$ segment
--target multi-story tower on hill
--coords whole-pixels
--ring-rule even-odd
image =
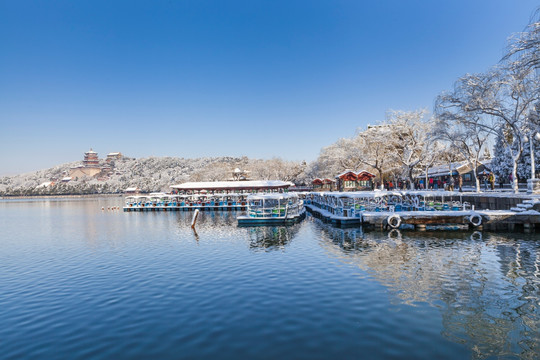
[[[92,150],[92,147],[89,151],[84,154],[83,166],[87,168],[95,168],[99,167],[99,163],[98,154]]]

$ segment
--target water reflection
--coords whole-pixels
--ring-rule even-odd
[[[272,226],[238,227],[236,218],[239,213],[235,211],[227,212],[200,212],[195,228],[191,230],[192,212],[180,212],[176,214],[177,230],[179,238],[185,238],[186,232],[192,232],[191,236],[197,241],[211,238],[215,240],[222,238],[233,239],[246,239],[250,250],[255,251],[267,251],[284,250],[299,231],[301,224],[296,224],[288,226]]]
[[[285,248],[297,233],[301,225],[299,224],[295,224],[290,226],[276,226],[274,227],[270,226],[252,227],[247,229],[250,241],[250,249],[255,251],[259,250],[268,251],[284,250]]]
[[[355,265],[369,274],[393,293],[396,301],[414,306],[421,303],[427,303],[440,309],[443,323],[443,336],[452,341],[467,346],[472,352],[474,358],[481,359],[492,357],[518,357],[524,359],[538,359],[540,355],[540,244],[537,237],[520,234],[502,234],[459,232],[418,233],[393,231],[389,233],[374,232],[364,233],[358,229],[337,229],[320,222],[315,222],[321,233],[320,244],[330,255],[345,263]]]

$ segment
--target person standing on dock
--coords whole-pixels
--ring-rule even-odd
[[[495,177],[493,173],[494,172],[490,172],[488,179],[488,180],[490,184],[491,190],[494,190],[495,184]]]
[[[461,175],[459,173],[458,178],[458,184],[459,192],[463,192],[462,185],[463,187],[463,179]]]

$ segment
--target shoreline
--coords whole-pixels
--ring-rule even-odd
[[[68,199],[70,198],[74,199],[95,198],[111,198],[116,197],[123,198],[125,194],[84,194],[82,195],[30,195],[26,196],[22,195],[12,196],[0,196],[0,200],[7,200],[14,199],[12,200],[31,199],[53,199],[64,198]]]

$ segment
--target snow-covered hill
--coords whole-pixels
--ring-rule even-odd
[[[113,172],[107,177],[99,179],[93,178],[81,178],[67,182],[61,180],[69,175],[70,168],[80,165],[81,162],[66,163],[52,168],[35,172],[0,178],[0,195],[25,195],[90,194],[122,193],[127,187],[138,186],[143,192],[162,191],[170,191],[170,185],[177,184],[188,181],[202,181],[225,180],[231,178],[233,169],[238,168],[249,171],[249,176],[254,179],[275,179],[292,181],[301,183],[305,181],[305,163],[295,162],[278,159],[265,160],[229,157],[201,158],[190,159],[173,157],[152,157],[135,159],[125,157],[120,160],[115,160]],[[55,185],[39,186],[52,181]]]

